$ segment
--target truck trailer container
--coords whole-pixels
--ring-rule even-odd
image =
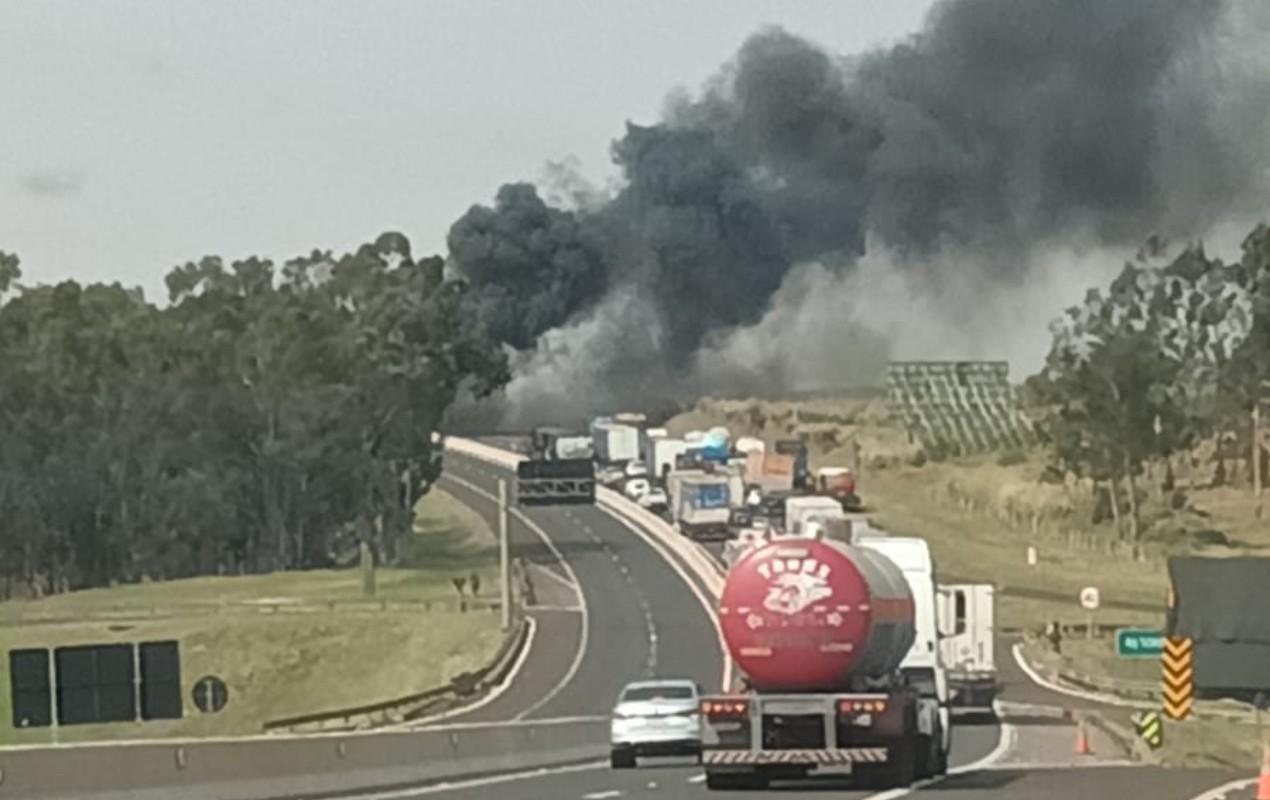
[[[730,476],[723,474],[713,474],[702,471],[688,472],[671,472],[667,480],[667,495],[673,523],[683,535],[695,540],[726,539],[731,535],[728,526],[731,513],[730,499],[731,493]]]
[[[616,465],[639,459],[640,431],[633,426],[610,421],[594,421],[591,426],[591,433],[594,444],[595,460],[602,465]]]

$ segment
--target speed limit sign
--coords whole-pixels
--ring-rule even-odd
[[[1090,586],[1082,589],[1079,596],[1080,603],[1083,608],[1090,611],[1098,609],[1100,604],[1100,594],[1097,587]]]

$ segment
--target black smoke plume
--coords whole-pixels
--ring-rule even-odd
[[[934,5],[920,33],[893,47],[847,60],[776,28],[755,34],[697,97],[669,101],[662,124],[632,126],[611,150],[625,183],[610,196],[581,208],[550,208],[528,184],[502,187],[493,208],[475,206],[453,226],[449,238],[452,268],[478,288],[481,316],[517,354],[517,376],[498,403],[465,412],[469,421],[498,413],[506,424],[567,420],[599,410],[674,402],[704,392],[776,392],[819,384],[844,386],[876,383],[887,356],[1040,358],[1045,343],[1011,328],[1038,330],[1086,285],[1101,256],[1158,234],[1176,238],[1204,236],[1234,217],[1258,215],[1266,201],[1270,65],[1256,62],[1270,36],[1270,14],[1255,2],[1186,0],[945,0]]]

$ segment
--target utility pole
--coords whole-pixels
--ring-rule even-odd
[[[505,479],[499,479],[498,494],[499,540],[500,556],[502,629],[507,632],[511,627],[511,581],[509,557],[507,488]]]
[[[59,689],[57,677],[56,648],[51,647],[47,650],[49,655],[48,664],[49,683],[50,689],[51,739],[54,746],[59,745],[59,713],[60,705],[58,701]]]
[[[1261,457],[1262,444],[1261,439],[1260,404],[1259,397],[1251,413],[1252,423],[1251,446],[1251,460],[1254,494],[1259,497],[1262,492]]]

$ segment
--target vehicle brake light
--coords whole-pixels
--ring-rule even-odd
[[[748,702],[741,700],[726,700],[724,701],[704,701],[701,705],[701,713],[709,717],[744,716],[748,713]]]
[[[864,700],[844,698],[838,700],[837,707],[838,713],[843,715],[880,713],[886,709],[886,701],[882,699],[876,699]]]

